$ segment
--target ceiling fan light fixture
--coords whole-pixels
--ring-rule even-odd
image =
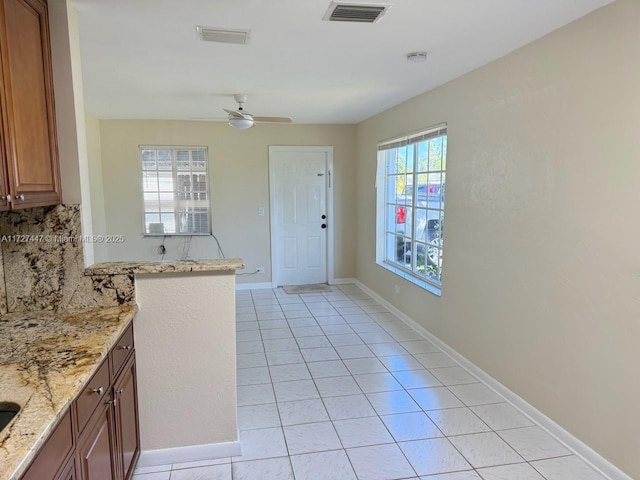
[[[247,129],[252,127],[256,123],[273,123],[277,124],[282,123],[292,123],[292,119],[288,117],[256,116],[244,111],[243,106],[247,99],[247,94],[235,94],[234,98],[238,104],[238,108],[235,110],[223,109],[228,115],[228,122],[231,127],[239,129]]]
[[[248,118],[232,117],[234,118],[229,118],[228,122],[231,127],[239,129],[246,129],[251,128],[254,124],[254,123],[253,119]]]

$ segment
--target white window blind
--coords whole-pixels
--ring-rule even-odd
[[[140,154],[142,169],[142,179],[144,215],[143,221],[144,235],[211,235],[210,216],[210,206],[208,164],[208,151],[206,147],[183,146],[174,147],[164,146],[140,146]]]
[[[430,129],[412,133],[384,141],[378,144],[378,150],[388,150],[397,148],[426,141],[437,137],[446,136],[447,130],[446,123],[430,128]]]

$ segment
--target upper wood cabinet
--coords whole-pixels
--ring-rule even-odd
[[[47,4],[44,0],[0,0],[0,108],[1,112],[0,149],[0,210],[15,209],[58,204],[61,200],[59,168],[57,146]]]

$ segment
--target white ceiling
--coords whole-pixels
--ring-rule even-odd
[[[194,119],[204,117],[221,120],[227,118],[221,108],[236,108],[232,93],[249,93],[246,110],[257,115],[292,116],[295,123],[355,123],[446,82],[508,53],[612,1],[608,0],[387,0],[375,1],[393,5],[377,24],[365,24],[322,21],[331,0],[72,0],[79,12],[80,37],[86,109],[100,118]],[[233,45],[202,42],[197,39],[196,25],[230,29],[251,29],[251,39],[249,45]],[[425,50],[430,54],[425,64],[409,64],[405,58],[406,53]]]

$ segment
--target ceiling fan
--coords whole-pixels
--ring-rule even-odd
[[[253,126],[255,122],[262,123],[291,123],[292,119],[289,117],[278,117],[256,116],[244,111],[243,106],[247,99],[247,95],[243,94],[235,94],[234,98],[238,105],[237,110],[222,109],[228,114],[228,121],[230,126],[240,129],[247,129]]]

